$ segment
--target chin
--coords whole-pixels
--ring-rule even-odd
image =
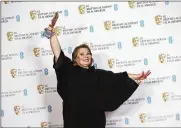
[[[90,63],[88,64],[83,64],[84,67],[87,67],[91,65]]]
[[[83,66],[88,67],[91,66],[89,65],[91,64],[87,64]]]

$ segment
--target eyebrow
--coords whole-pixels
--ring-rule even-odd
[[[81,54],[85,52],[79,52]],[[86,53],[91,53],[89,52],[88,52]]]

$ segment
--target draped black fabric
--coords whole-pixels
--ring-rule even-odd
[[[138,85],[135,81],[128,77],[128,76],[127,72],[118,73],[114,73],[110,71],[100,70],[97,71],[97,72],[99,75],[99,80],[100,78],[99,84],[100,88],[99,88],[100,90],[97,98],[99,99],[98,102],[100,106],[98,107],[102,110],[107,111],[113,111],[115,110],[127,100],[134,92],[137,89]]]
[[[57,80],[58,82],[57,87],[57,91],[63,100],[63,110],[64,124],[64,128],[105,128],[105,121],[106,123],[105,115],[104,111],[114,111],[130,97],[138,87],[137,83],[132,80],[128,76],[127,72],[115,73],[108,71],[99,69],[95,69],[93,66],[87,69],[79,66],[74,66],[71,61],[68,57],[64,55],[62,50],[61,53],[56,63],[54,57],[54,64],[53,66],[56,72]]]

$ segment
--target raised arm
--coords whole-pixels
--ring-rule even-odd
[[[52,37],[51,35],[50,42],[51,48],[55,57],[55,61],[57,62],[59,55],[60,57],[61,51],[61,47],[58,39],[56,34],[55,33]],[[52,30],[51,26],[50,28],[49,26],[48,29],[53,31],[54,32],[54,29]]]
[[[58,19],[59,15],[59,14],[60,13],[56,12],[54,17],[53,18],[51,22],[51,24],[49,24],[49,27],[45,29],[45,31],[44,36],[48,38],[49,40],[50,38],[50,42],[51,48],[55,57],[55,62],[57,62],[58,58],[60,55],[61,51],[61,47],[58,39],[55,33],[54,27]]]

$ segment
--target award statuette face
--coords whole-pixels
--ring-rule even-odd
[[[47,28],[45,28],[43,34],[43,36],[49,39],[50,39],[51,35],[52,37],[54,33],[53,34],[52,30],[50,30]],[[58,12],[56,12],[55,15],[52,20],[50,25],[48,26],[52,28],[53,28],[56,23],[57,20],[59,16]]]

